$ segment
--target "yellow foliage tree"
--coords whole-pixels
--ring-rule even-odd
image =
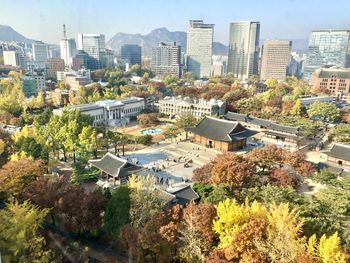
[[[328,238],[327,238],[326,234],[321,237],[319,242],[317,242],[317,240],[316,235],[311,236],[308,241],[307,251],[310,256],[319,261],[323,263],[346,263],[345,255],[342,252],[340,243],[340,239],[337,232],[336,231],[333,235]]]
[[[213,229],[219,236],[220,241],[219,246],[222,249],[229,247],[234,240],[236,235],[244,229],[253,218],[267,219],[268,213],[267,209],[261,204],[255,201],[250,205],[247,200],[244,204],[238,204],[235,199],[227,199],[224,201],[219,203],[217,209],[217,219],[213,223]]]

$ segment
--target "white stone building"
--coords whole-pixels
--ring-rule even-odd
[[[94,118],[93,125],[95,126],[99,125],[103,125],[112,127],[117,126],[122,126],[126,124],[130,121],[130,117],[136,117],[145,107],[145,102],[143,98],[135,97],[124,98],[126,99],[116,100],[103,100],[92,103],[70,106],[66,110],[71,110],[78,109],[82,113],[90,116]],[[54,110],[54,114],[61,115],[64,109],[65,108],[59,108],[61,109]]]
[[[199,119],[205,116],[209,116],[218,114],[222,116],[225,112],[225,102],[219,100],[211,99],[210,101],[202,99],[194,99],[178,97],[166,97],[158,102],[159,112],[162,113],[167,114],[171,116],[176,116],[184,112],[188,112],[193,114],[197,119]]]

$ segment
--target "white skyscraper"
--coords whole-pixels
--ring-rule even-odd
[[[67,38],[66,34],[65,25],[63,25],[63,37],[60,41],[60,48],[61,58],[65,61],[65,65],[71,67],[72,65],[72,60],[73,58],[76,54],[77,53],[76,44],[75,40],[72,38]]]
[[[25,58],[24,54],[21,53],[17,51],[3,51],[4,64],[6,65],[15,66],[21,66],[25,67]]]
[[[87,61],[87,65],[88,69],[96,69],[101,68],[105,66],[105,36],[102,34],[78,34],[78,49],[83,50],[88,56]]]
[[[234,77],[241,80],[247,80],[250,76],[258,74],[259,52],[260,23],[261,22],[244,21],[242,22],[235,22],[230,24],[229,45],[227,73],[233,73]]]
[[[33,60],[39,62],[47,62],[48,56],[49,56],[49,52],[48,45],[42,42],[36,42],[32,44],[32,46]]]
[[[190,20],[190,27],[187,32],[187,52],[186,50],[187,58],[187,71],[192,72],[196,78],[210,77],[212,58],[213,34],[214,28],[214,24],[204,24],[202,20]]]

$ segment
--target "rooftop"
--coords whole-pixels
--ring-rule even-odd
[[[215,118],[207,116],[193,128],[189,128],[188,131],[214,140],[226,142],[230,142],[238,140],[249,137],[256,133],[247,129],[237,121],[233,121]]]
[[[108,152],[100,159],[93,160],[89,160],[89,163],[93,166],[106,173],[111,176],[119,178],[126,177],[132,174],[142,170],[146,168],[144,168],[130,163],[126,160],[116,156]]]
[[[350,161],[350,146],[348,145],[341,144],[337,143],[336,142],[328,153],[327,151],[327,155],[333,157],[344,160],[349,161]]]
[[[316,70],[313,74],[313,75],[318,77],[319,78],[330,78],[334,75],[338,78],[346,79],[350,79],[350,69],[343,68],[339,67],[331,67],[329,68],[321,68]]]
[[[248,114],[241,114],[232,112],[228,112],[225,116],[226,119],[230,120],[243,122],[250,123],[254,125],[260,126],[272,131],[285,133],[289,134],[293,136],[297,136],[300,135],[300,128],[296,127],[287,126],[278,124],[272,121],[265,119],[258,118]]]

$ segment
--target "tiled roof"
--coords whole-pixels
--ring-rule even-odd
[[[350,146],[342,144],[335,143],[331,149],[327,154],[329,156],[344,160],[349,161],[350,161]]]
[[[231,120],[244,122],[259,126],[265,127],[267,129],[272,131],[285,133],[297,136],[300,135],[300,130],[298,127],[294,127],[282,125],[275,123],[272,121],[255,117],[251,115],[241,114],[232,112],[228,112],[225,116],[225,118]]]
[[[101,159],[93,160],[89,160],[89,163],[95,167],[108,174],[114,177],[123,178],[121,177],[126,177],[132,174],[142,170],[145,169],[145,168],[129,163],[125,160],[114,155],[110,153],[106,153]]]
[[[191,185],[186,184],[183,188],[177,189],[174,191],[170,190],[172,189],[167,189],[167,192],[171,193],[172,195],[176,196],[177,202],[177,203],[181,205],[185,205],[193,201],[195,201],[199,199],[199,197],[197,193],[192,189]]]
[[[206,116],[202,121],[193,128],[189,128],[188,131],[192,132],[192,133],[200,135],[204,137],[219,141],[230,142],[237,139],[235,138],[249,135],[249,133],[243,133],[247,131],[245,127],[238,122],[214,118],[212,117]]]

